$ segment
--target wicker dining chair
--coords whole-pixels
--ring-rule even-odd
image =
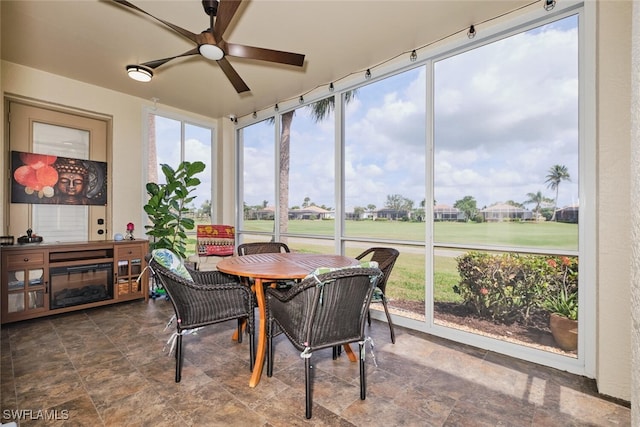
[[[300,351],[305,364],[306,419],[312,418],[312,381],[311,356],[314,351],[326,348],[333,348],[346,344],[358,342],[359,346],[360,382],[360,397],[363,401],[366,396],[366,383],[363,350],[365,341],[364,326],[369,305],[374,290],[383,273],[377,268],[350,267],[316,275],[312,274],[286,291],[270,288],[266,288],[267,322],[267,376],[271,377],[273,373],[273,339],[276,334],[284,333],[296,349]]]
[[[242,342],[241,326],[246,319],[249,341],[249,364],[252,371],[255,359],[254,334],[254,294],[234,276],[228,275],[218,271],[199,271],[189,270],[186,278],[159,263],[159,259],[151,255],[147,255],[147,261],[155,280],[165,289],[169,299],[173,306],[176,318],[175,353],[176,360],[175,383],[180,382],[183,362],[182,335],[187,331],[222,322],[237,319],[238,323],[238,343]]]
[[[374,294],[376,296],[380,296],[378,300],[375,296],[372,302],[376,303],[381,302],[383,306],[387,319],[390,331],[391,340],[395,345],[395,336],[394,327],[388,308],[388,302],[385,294],[387,281],[390,275],[396,261],[399,255],[399,251],[393,248],[383,247],[370,247],[355,258],[359,260],[368,260],[377,262],[384,275],[377,285],[379,291]],[[370,311],[367,314],[368,325],[371,325]]]
[[[280,242],[253,242],[249,243],[245,243],[238,245],[237,252],[239,256],[256,254],[269,253],[290,253],[290,250],[287,244]]]

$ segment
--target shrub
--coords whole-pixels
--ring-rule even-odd
[[[496,254],[471,251],[457,258],[460,281],[453,289],[475,313],[482,317],[505,323],[520,321],[526,324],[533,310],[544,307],[550,296],[557,295],[560,288],[565,286],[571,289],[577,289],[577,268],[571,269],[578,262],[568,257],[554,257],[539,255],[525,255],[508,253]]]

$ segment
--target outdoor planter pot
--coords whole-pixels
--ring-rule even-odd
[[[561,349],[567,351],[573,351],[577,349],[578,324],[577,320],[572,320],[566,317],[553,313],[550,316],[550,328],[554,339]]]

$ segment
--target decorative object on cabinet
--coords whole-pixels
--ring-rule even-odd
[[[135,228],[133,223],[131,222],[129,222],[126,227],[126,239],[129,240],[135,240],[135,239],[133,235],[134,228]]]
[[[37,243],[41,243],[43,240],[42,236],[38,236],[34,234],[33,233],[31,228],[30,228],[26,230],[26,235],[24,235],[18,238],[18,243],[21,244]]]

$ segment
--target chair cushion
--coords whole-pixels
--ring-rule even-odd
[[[159,249],[154,249],[152,252],[152,258],[159,264],[173,273],[189,281],[193,282],[193,279],[186,268],[183,264],[182,260],[178,256],[168,249],[163,248]]]
[[[317,268],[312,272],[305,277],[305,279],[316,276],[322,274],[340,270],[354,268],[378,268],[378,263],[375,261],[362,261],[357,265],[348,266],[342,267],[321,267]]]

